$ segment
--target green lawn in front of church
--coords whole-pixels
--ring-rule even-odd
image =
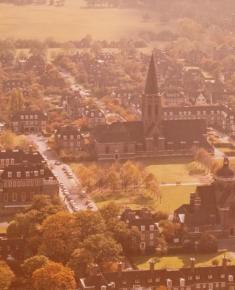
[[[123,207],[129,207],[135,209],[145,207],[147,207],[155,211],[160,210],[169,213],[171,213],[177,208],[184,203],[188,203],[189,201],[190,193],[195,192],[195,186],[186,186],[179,185],[175,186],[168,186],[160,187],[161,199],[153,198],[146,198],[141,196],[137,193],[122,193],[124,194],[116,193],[110,193],[109,195],[105,194],[103,197],[101,195],[93,197],[96,203],[99,208],[105,205],[110,202],[114,202],[118,204]]]
[[[177,269],[183,267],[189,267],[190,265],[190,258],[193,257],[196,259],[196,266],[211,266],[213,261],[216,260],[220,263],[218,264],[221,265],[225,253],[226,257],[230,260],[232,265],[235,265],[235,259],[233,255],[229,252],[223,251],[223,252],[212,254],[186,254],[171,256],[159,257],[153,256],[155,255],[149,256],[142,256],[134,257],[131,261],[136,265],[138,269],[145,270],[149,269],[149,261],[152,259],[156,260],[156,263],[155,268],[158,269],[166,269],[164,268],[173,269]]]
[[[160,164],[150,165],[146,167],[147,171],[150,172],[155,175],[159,182],[160,183],[174,183],[178,182],[185,183],[193,183],[198,182],[198,178],[199,177],[190,175],[187,166],[188,163],[171,163],[167,164]]]

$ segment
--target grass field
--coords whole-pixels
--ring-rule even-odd
[[[163,164],[151,165],[146,168],[147,170],[155,175],[159,182],[170,183],[174,183],[178,182],[185,183],[190,183],[197,182],[198,178],[194,176],[189,175],[189,173],[187,169],[187,164],[185,163],[179,163],[175,164]]]
[[[137,257],[133,259],[134,264],[136,265],[138,269],[146,270],[149,269],[149,261],[152,259],[156,259],[156,269],[166,269],[164,268],[173,269],[177,269],[183,267],[189,267],[190,265],[190,258],[193,257],[196,259],[196,266],[211,266],[213,260],[218,260],[220,265],[222,264],[222,260],[224,256],[226,253],[226,257],[230,259],[231,263],[231,264],[235,265],[235,260],[233,256],[228,252],[220,252],[222,253],[212,254],[195,254],[191,255],[187,254],[174,256],[169,256],[158,258],[154,256],[145,256]]]
[[[194,192],[196,186],[183,186],[179,185],[177,186],[161,187],[161,196],[162,196],[161,200],[149,199],[143,197],[136,194],[136,195],[132,193],[128,194],[129,193],[121,194],[119,193],[113,194],[103,199],[99,197],[94,199],[98,207],[101,207],[110,202],[114,202],[124,207],[128,206],[129,207],[135,209],[144,207],[148,207],[154,210],[160,210],[169,213],[171,213],[177,208],[184,203],[188,203],[189,199],[190,193]]]
[[[89,34],[96,39],[103,39],[112,40],[134,35],[140,32],[149,30],[156,31],[160,26],[153,22],[143,23],[142,20],[143,11],[124,9],[89,9],[81,8],[84,4],[82,0],[67,0],[64,7],[42,6],[29,5],[25,6],[19,6],[0,4],[0,38],[7,38],[44,39],[51,37],[60,41],[65,41],[79,39]]]

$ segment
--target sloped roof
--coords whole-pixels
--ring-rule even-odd
[[[144,134],[143,123],[139,121],[135,121],[133,122],[116,122],[109,125],[100,125],[94,128],[93,133],[93,135],[96,141],[100,143],[111,143],[132,142],[138,142],[142,143],[144,140]]]
[[[206,124],[204,120],[166,120],[162,122],[162,132],[167,141],[177,142],[184,141],[200,141],[204,139],[203,136],[206,132]]]

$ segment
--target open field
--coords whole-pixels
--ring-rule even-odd
[[[89,9],[81,8],[84,4],[82,0],[67,0],[64,7],[42,6],[29,5],[25,6],[19,6],[0,4],[0,38],[15,38],[38,39],[42,40],[51,37],[59,41],[66,41],[79,39],[89,34],[96,39],[103,39],[112,40],[135,35],[143,31],[157,31],[159,27],[158,23],[151,22],[143,23],[142,18],[144,11],[140,10],[122,9]]]
[[[162,196],[161,200],[146,198],[138,194],[130,193],[124,193],[126,194],[115,193],[111,194],[107,197],[106,195],[103,199],[101,196],[93,198],[99,208],[110,202],[114,202],[124,207],[129,207],[135,209],[144,207],[148,207],[154,210],[160,210],[169,213],[171,213],[177,208],[184,203],[188,203],[189,199],[190,193],[194,192],[196,186],[183,186],[179,185],[177,186],[161,187],[161,196]]]
[[[156,259],[156,269],[166,269],[164,268],[173,269],[177,269],[183,267],[189,267],[190,265],[190,259],[192,256],[195,257],[196,261],[196,266],[211,266],[213,260],[218,260],[220,265],[222,264],[222,260],[224,256],[226,253],[226,257],[230,259],[231,263],[231,264],[235,265],[235,261],[234,256],[233,256],[228,252],[220,252],[222,253],[210,254],[194,254],[192,255],[188,254],[173,256],[167,256],[159,258],[154,256],[143,256],[132,259],[134,263],[137,267],[139,269],[145,270],[149,269],[149,261],[152,259]]]
[[[162,182],[167,183],[174,183],[178,182],[185,183],[191,183],[199,181],[197,180],[199,179],[195,176],[189,175],[189,173],[187,167],[187,163],[179,163],[175,164],[163,164],[151,165],[146,168],[148,172],[150,172],[155,175],[159,182],[162,183]]]

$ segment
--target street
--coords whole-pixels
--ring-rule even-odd
[[[72,171],[69,165],[61,162],[55,151],[51,150],[47,144],[47,140],[45,137],[33,135],[28,135],[29,140],[35,144],[38,150],[44,158],[51,169],[53,173],[56,177],[60,185],[60,197],[62,201],[70,212],[77,212],[77,211],[90,209],[91,210],[98,210],[95,204],[85,192],[83,192],[80,183],[78,179]]]

